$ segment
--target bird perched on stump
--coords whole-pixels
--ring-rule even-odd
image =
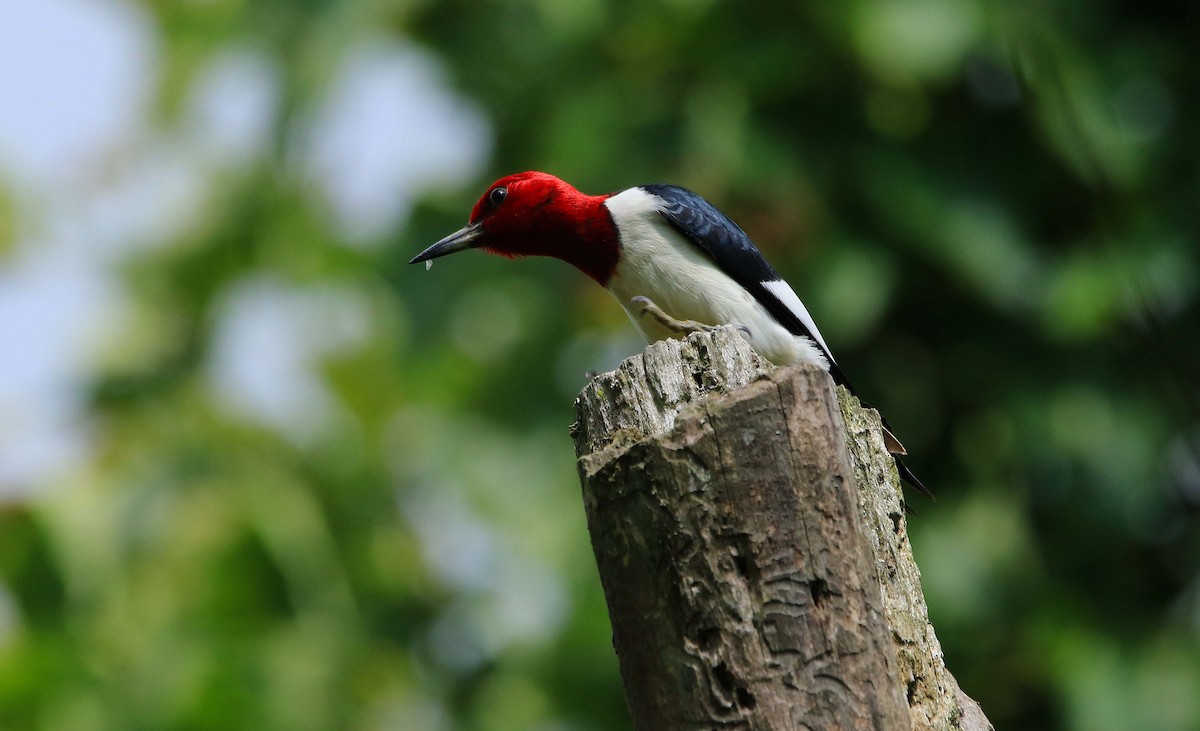
[[[590,196],[551,174],[530,171],[504,177],[492,184],[474,206],[468,224],[419,253],[410,263],[429,262],[435,258],[474,248],[509,257],[542,255],[557,258],[575,266],[613,294],[647,340],[651,342],[714,326],[733,325],[741,329],[756,352],[777,365],[812,363],[828,371],[836,382],[854,392],[803,303],[738,225],[702,197],[681,187],[659,184],[639,186],[608,195]],[[925,494],[930,492],[898,458],[907,452],[884,420],[885,442],[905,480]]]

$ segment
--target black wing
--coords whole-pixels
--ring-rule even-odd
[[[816,335],[805,325],[800,316],[766,287],[765,283],[783,281],[781,276],[766,260],[748,236],[736,223],[699,195],[677,186],[656,184],[643,186],[644,190],[661,199],[664,203],[661,213],[670,225],[690,242],[712,259],[720,269],[752,294],[776,320],[794,335],[807,337],[823,352],[830,363],[830,372],[836,382],[853,390],[831,354]]]

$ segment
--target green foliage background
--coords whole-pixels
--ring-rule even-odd
[[[121,269],[139,318],[94,367],[88,403],[98,450],[86,467],[0,513],[0,573],[12,607],[0,648],[0,728],[57,730],[221,729],[592,730],[628,728],[609,631],[583,519],[567,427],[585,370],[607,368],[639,346],[617,306],[580,274],[554,261],[509,262],[472,253],[440,261],[430,274],[404,261],[460,224],[488,181],[515,170],[546,169],[591,192],[669,181],[698,190],[741,223],[799,292],[862,393],[885,410],[913,454],[911,464],[940,497],[909,521],[931,609],[951,669],[1000,729],[1200,729],[1200,422],[1196,231],[1200,66],[1195,61],[1196,7],[1170,3],[853,0],[844,3],[590,0],[216,0],[148,4],[164,53],[155,124],[172,130],[183,97],[208,58],[235,44],[277,58],[286,93],[273,127],[275,149],[232,170],[183,239],[131,255]],[[472,185],[427,196],[404,225],[371,247],[346,247],[289,159],[289,139],[345,52],[366,36],[415,43],[444,61],[451,84],[486,110],[495,138],[491,165]],[[295,287],[353,293],[368,314],[364,338],[323,358],[322,377],[337,398],[337,420],[301,442],[235,415],[213,398],[203,374],[219,300],[240,283],[263,275]]]

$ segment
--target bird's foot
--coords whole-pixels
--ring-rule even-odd
[[[662,326],[676,335],[683,336],[697,332],[711,332],[720,327],[705,324],[694,320],[678,320],[665,312],[649,298],[644,296],[635,296],[630,301],[640,308],[639,317],[651,316]],[[749,328],[742,324],[732,323],[730,324],[743,333],[746,338],[752,336]]]

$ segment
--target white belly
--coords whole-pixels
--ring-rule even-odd
[[[818,347],[809,338],[793,335],[775,321],[764,308],[739,286],[738,291],[744,296],[724,297],[719,295],[710,297],[698,292],[679,293],[673,290],[669,293],[655,289],[648,283],[638,278],[627,278],[620,282],[610,281],[609,290],[623,307],[635,326],[649,342],[680,336],[663,326],[652,316],[642,314],[640,305],[630,301],[636,296],[648,297],[666,313],[677,320],[692,320],[709,325],[729,324],[743,326],[749,330],[749,342],[756,352],[777,365],[785,365],[803,362],[815,363],[828,370],[830,364]]]

